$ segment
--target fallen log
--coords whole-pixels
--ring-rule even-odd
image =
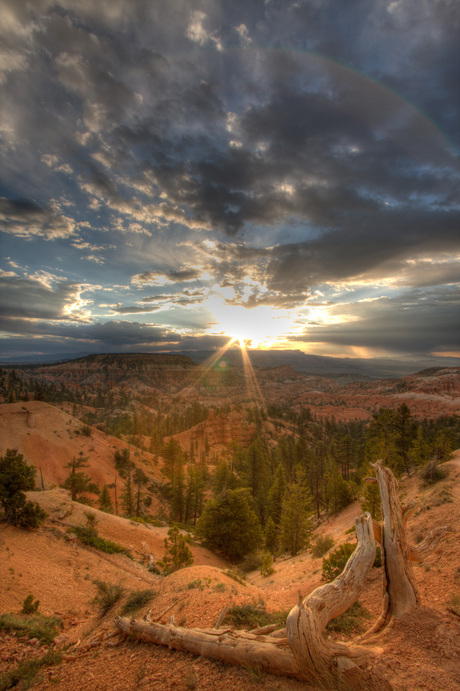
[[[172,649],[186,651],[198,656],[202,656],[225,662],[234,665],[239,665],[259,669],[279,675],[305,680],[306,678],[289,648],[284,645],[279,639],[230,629],[189,629],[177,626],[163,625],[156,622],[149,623],[126,618],[116,617],[115,624],[125,637],[165,646]]]
[[[124,636],[215,659],[231,664],[260,669],[275,674],[312,682],[323,688],[345,689],[352,687],[342,679],[343,674],[349,675],[352,667],[354,676],[359,665],[367,660],[372,651],[362,646],[350,646],[326,640],[323,636],[327,623],[350,607],[357,599],[364,584],[368,570],[373,564],[376,549],[371,516],[367,514],[355,519],[358,546],[348,562],[343,573],[332,583],[325,584],[306,597],[302,603],[290,612],[287,622],[287,638],[278,638],[269,634],[276,633],[271,626],[250,632],[230,629],[191,629],[118,617],[115,623]]]

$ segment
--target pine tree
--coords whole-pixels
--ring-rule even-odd
[[[126,474],[125,485],[123,490],[121,494],[121,503],[125,513],[129,517],[134,516],[135,512],[135,498],[132,477],[132,468],[128,467]]]
[[[416,436],[416,424],[413,419],[409,408],[404,402],[397,410],[395,414],[395,443],[400,461],[398,470],[404,469],[409,474],[411,461],[410,456],[410,450]]]
[[[82,469],[83,468],[89,467],[88,458],[81,455],[75,457],[64,467],[72,469],[70,473],[65,480],[62,486],[70,491],[72,500],[86,503],[90,503],[86,495],[88,493],[99,494],[99,488]]]
[[[172,437],[161,449],[161,455],[164,461],[163,466],[162,473],[171,481],[178,470],[183,464],[183,451],[178,441]]]
[[[366,450],[367,460],[373,462],[379,459],[383,459],[383,462],[394,470],[399,466],[395,441],[395,414],[393,410],[385,408],[380,408],[378,412],[373,414],[372,419],[368,427],[367,438],[367,446]]]
[[[201,516],[196,525],[196,535],[204,540],[209,547],[232,559],[238,559],[255,550],[263,543],[263,535],[259,520],[255,511],[251,504],[251,497],[245,489],[228,490],[218,497],[207,502]]]
[[[440,431],[436,436],[432,445],[431,450],[433,456],[437,463],[441,463],[446,461],[452,458],[452,444],[451,440],[445,431]]]
[[[117,449],[114,454],[115,466],[120,476],[120,477],[124,478],[128,469],[134,467],[133,463],[130,459],[130,453],[127,448],[123,448],[121,451]]]
[[[311,449],[307,459],[307,473],[316,516],[319,519],[322,507],[325,503],[325,487],[326,483],[325,472],[325,465],[327,457],[327,451],[325,443],[318,439]]]
[[[423,429],[422,427],[418,427],[416,437],[413,443],[412,450],[413,457],[415,462],[418,467],[424,464],[428,458],[429,452],[427,443],[425,439]]]
[[[284,549],[294,556],[307,545],[309,533],[311,529],[309,517],[311,510],[311,497],[307,489],[304,475],[299,468],[297,469],[294,481],[288,484],[286,495],[282,506],[281,529],[281,539]]]
[[[107,513],[113,513],[113,506],[111,496],[107,485],[104,486],[99,497],[99,509]]]
[[[267,452],[261,439],[256,439],[247,449],[246,456],[241,475],[244,485],[248,487],[254,499],[259,518],[264,524],[267,511],[267,497],[270,484],[269,473],[269,458]]]
[[[181,534],[177,526],[174,526],[168,530],[168,537],[164,540],[165,548],[165,554],[162,560],[165,569],[169,574],[181,568],[189,566],[193,563],[193,556],[189,548],[186,543],[185,537]]]
[[[148,478],[144,472],[141,468],[135,467],[134,474],[133,478],[135,486],[135,514],[138,518],[142,512],[143,494],[142,490],[148,481]]]
[[[18,454],[16,450],[7,449],[5,456],[0,457],[0,504],[2,505],[7,523],[22,527],[37,527],[43,521],[47,514],[38,504],[27,500],[25,492],[35,489],[35,482],[36,468],[27,464],[24,460],[22,454]]]
[[[278,551],[279,547],[279,530],[275,524],[271,516],[270,516],[266,522],[265,531],[265,546],[268,552],[272,555],[276,555]]]
[[[348,505],[353,501],[353,496],[352,489],[349,483],[345,481],[336,465],[334,461],[330,460],[327,464],[326,479],[326,484],[327,504],[329,511],[334,513]]]
[[[268,504],[269,514],[276,526],[280,526],[283,501],[286,493],[287,485],[286,473],[285,472],[284,467],[281,462],[278,466],[274,480],[268,494]]]
[[[363,512],[369,512],[374,520],[378,521],[382,520],[381,500],[379,488],[377,483],[373,483],[369,484],[365,484],[363,493],[364,499],[361,503],[361,508]]]
[[[208,474],[206,466],[202,464],[196,465],[188,466],[187,471],[187,481],[185,505],[185,513],[184,520],[186,524],[191,520],[195,526],[197,518],[201,515],[203,504],[206,485],[206,481]]]

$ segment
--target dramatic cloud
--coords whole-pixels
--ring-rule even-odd
[[[165,2],[118,0],[36,0],[32,3],[2,0],[0,11],[0,227],[4,257],[2,306],[4,337],[11,340],[33,326],[45,350],[58,338],[79,346],[86,329],[107,329],[88,341],[95,348],[147,347],[143,329],[166,348],[194,348],[198,342],[217,343],[241,324],[258,326],[261,344],[310,348],[382,348],[391,353],[458,345],[454,313],[460,273],[460,62],[458,58],[460,7],[450,0],[380,0],[314,1],[172,0]],[[75,337],[59,334],[55,322],[71,322],[58,328],[77,329]],[[120,315],[136,315],[137,321],[117,321]],[[272,327],[278,316],[285,328],[283,333]]]
[[[417,352],[456,351],[460,340],[460,328],[457,316],[460,312],[460,297],[457,290],[445,289],[426,294],[414,291],[399,299],[383,298],[377,301],[364,301],[351,305],[338,305],[332,308],[329,313],[331,320],[336,317],[339,323],[313,324],[308,325],[302,335],[297,338],[301,341],[329,343],[344,346],[352,346],[358,344],[364,348],[382,350],[397,350],[401,352]],[[412,336],[407,336],[408,331]]]
[[[0,222],[3,231],[19,237],[28,238],[35,236],[40,236],[46,239],[67,238],[75,233],[75,223],[73,219],[62,214],[58,204],[54,203],[52,209],[45,209],[26,199],[16,199],[10,200],[0,197]]]
[[[4,317],[48,320],[81,320],[88,316],[84,308],[87,303],[81,296],[83,286],[70,283],[66,281],[52,280],[46,276],[35,278],[22,277],[14,275],[0,276],[0,315]]]

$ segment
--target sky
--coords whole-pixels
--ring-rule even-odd
[[[451,0],[0,0],[0,359],[52,353],[113,352],[182,352],[218,349],[234,338],[251,348],[299,349],[310,354],[344,357],[407,356],[413,354],[460,355],[460,3]]]

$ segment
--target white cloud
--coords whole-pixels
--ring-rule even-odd
[[[212,43],[218,50],[222,50],[222,43],[215,33],[209,32],[205,29],[204,24],[208,16],[203,11],[196,10],[191,13],[191,17],[186,32],[186,36],[192,41],[202,46]]]

